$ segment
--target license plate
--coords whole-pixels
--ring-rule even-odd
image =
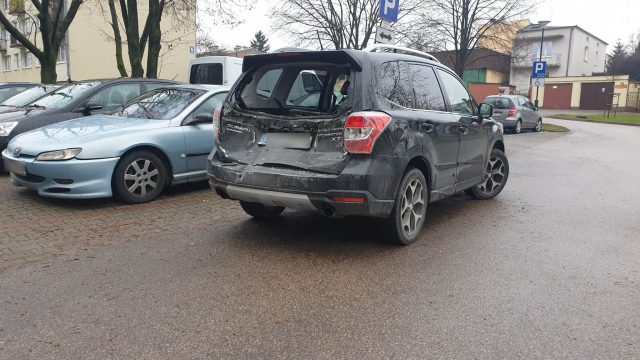
[[[6,159],[4,159],[4,167],[7,172],[12,173],[16,175],[22,176],[26,176],[27,175],[26,171],[26,167],[24,162]]]
[[[264,146],[274,148],[302,149],[307,150],[311,148],[312,136],[308,133],[263,133],[258,143],[260,146]]]

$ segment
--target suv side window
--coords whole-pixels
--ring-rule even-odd
[[[266,72],[261,78],[257,85],[256,90],[257,94],[267,98],[271,97],[279,79],[280,79],[283,71],[282,67],[277,69],[272,69]]]
[[[317,108],[319,106],[320,96],[323,85],[315,70],[302,70],[297,76],[289,92],[286,102],[287,105],[301,107]]]
[[[409,80],[407,76],[405,66],[400,64],[399,62],[386,62],[379,69],[377,91],[378,95],[386,99],[394,105],[406,108],[414,108],[413,99],[413,91],[410,86]]]
[[[119,106],[140,95],[140,83],[126,83],[124,84],[119,84],[107,87],[101,90],[89,99],[86,103],[97,103],[103,106],[102,111],[109,111],[113,110]]]
[[[448,97],[452,112],[467,115],[476,115],[477,110],[477,106],[466,89],[458,79],[444,70],[438,69],[438,72],[444,88]]]
[[[412,83],[415,99],[415,108],[425,110],[446,111],[446,107],[443,95],[434,71],[432,67],[425,65],[410,63],[408,66],[408,70]]]

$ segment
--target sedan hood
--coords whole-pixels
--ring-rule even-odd
[[[30,131],[17,136],[10,142],[8,149],[11,153],[17,146],[21,148],[23,154],[35,156],[41,152],[79,147],[92,142],[109,138],[114,138],[121,135],[129,135],[133,132],[159,128],[166,128],[170,125],[170,120],[153,120],[101,115],[97,115],[60,122]]]

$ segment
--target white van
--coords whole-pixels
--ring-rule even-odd
[[[242,69],[243,59],[234,57],[224,56],[207,56],[194,59],[190,62],[189,84],[202,84],[219,85],[232,86],[242,73]]]

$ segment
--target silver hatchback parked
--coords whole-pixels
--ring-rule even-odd
[[[484,102],[493,105],[494,109],[493,119],[503,124],[505,128],[510,130],[518,134],[524,129],[530,129],[536,132],[542,131],[542,117],[530,99],[524,96],[516,95],[493,95],[485,98]]]

